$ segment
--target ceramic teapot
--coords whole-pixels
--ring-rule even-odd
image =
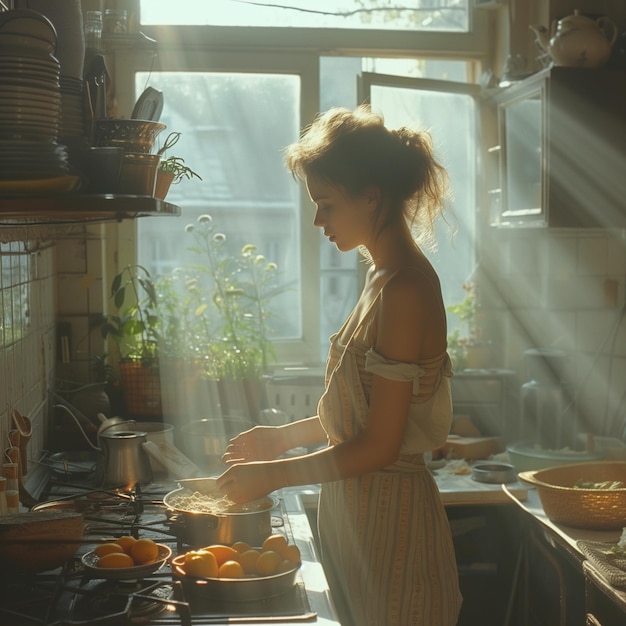
[[[567,16],[552,24],[552,33],[544,26],[531,25],[530,28],[536,33],[536,40],[540,48],[547,52],[556,66],[596,68],[604,66],[611,55],[611,49],[617,37],[617,26],[606,16],[593,19],[580,15],[576,9],[572,15]]]

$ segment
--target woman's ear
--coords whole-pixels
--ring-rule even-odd
[[[376,210],[378,207],[381,199],[381,195],[380,188],[375,185],[368,185],[364,190],[363,194],[368,204],[369,210]]]

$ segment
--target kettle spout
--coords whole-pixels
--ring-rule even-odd
[[[544,52],[549,52],[549,47],[550,33],[546,27],[541,25],[530,25],[529,28],[535,33],[536,37],[536,42],[540,49]]]

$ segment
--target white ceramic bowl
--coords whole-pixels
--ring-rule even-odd
[[[517,472],[537,470],[565,465],[603,460],[604,456],[602,452],[595,452],[577,451],[569,449],[555,450],[545,450],[529,442],[520,442],[511,444],[506,447],[511,463]]]

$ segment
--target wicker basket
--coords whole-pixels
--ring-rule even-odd
[[[519,474],[520,479],[535,486],[545,513],[551,521],[577,528],[600,530],[613,530],[622,529],[626,524],[626,462],[592,462],[579,464],[567,465],[539,470],[523,472]],[[622,481],[625,487],[613,489],[595,489],[573,488],[581,480],[587,482]]]

